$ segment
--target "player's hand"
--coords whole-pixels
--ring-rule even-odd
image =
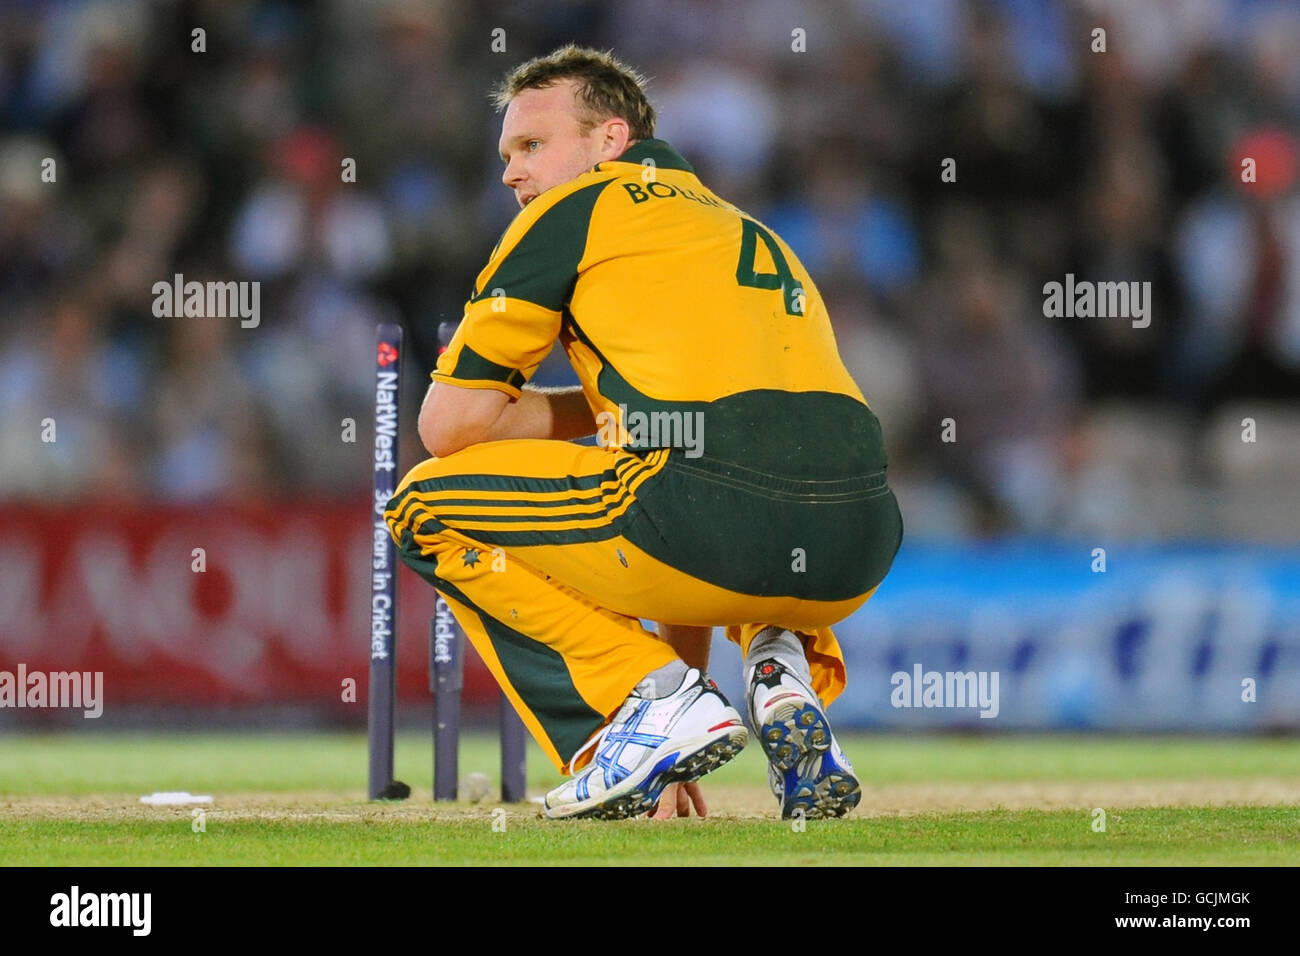
[[[692,804],[697,815],[702,818],[707,815],[707,808],[699,782],[683,783],[674,783],[665,788],[655,809],[648,814],[651,819],[658,820],[671,819],[674,815],[678,817],[689,817]]]

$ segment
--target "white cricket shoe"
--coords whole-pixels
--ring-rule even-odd
[[[861,798],[860,786],[851,764],[834,737],[828,719],[816,693],[777,652],[756,662],[747,675],[747,695],[751,720],[769,760],[769,785],[781,805],[783,819],[799,814],[808,819],[844,816],[857,806]]]
[[[597,748],[589,766],[545,796],[545,815],[550,819],[592,817],[602,819],[621,819],[646,813],[655,807],[662,792],[670,783],[693,781],[727,763],[741,751],[749,738],[740,715],[723,697],[712,680],[691,667],[676,692],[661,699],[642,698],[634,690],[611,721],[575,755],[575,759],[590,746]]]

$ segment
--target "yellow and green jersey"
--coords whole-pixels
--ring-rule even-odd
[[[763,225],[706,189],[683,158],[661,140],[649,140],[536,198],[509,225],[477,279],[461,325],[432,376],[441,383],[500,390],[516,398],[558,340],[571,361],[595,416],[604,449],[538,438],[483,442],[420,464],[408,474],[384,511],[403,561],[439,589],[508,697],[556,767],[571,773],[584,744],[624,701],[630,686],[675,657],[672,649],[645,631],[640,620],[725,627],[742,650],[768,625],[802,633],[814,689],[827,704],[846,686],[845,659],[831,626],[861,605],[883,580],[902,541],[902,518],[887,480],[879,424],[840,359],[824,303],[792,249]],[[488,569],[486,554],[510,557]]]
[[[879,425],[840,359],[826,308],[810,276],[785,242],[753,218],[705,188],[689,164],[663,140],[653,139],[634,144],[616,161],[603,162],[568,183],[547,190],[522,209],[503,234],[476,283],[459,328],[432,377],[458,386],[495,388],[516,397],[558,340],[572,363],[606,442],[637,450],[676,446],[689,437],[686,454],[793,478],[831,479],[880,471],[886,466]],[[699,435],[689,435],[691,422],[698,422]]]

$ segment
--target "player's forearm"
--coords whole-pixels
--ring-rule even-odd
[[[487,441],[523,438],[535,438],[567,440],[593,434],[596,430],[595,419],[580,386],[564,388],[524,388],[519,399],[506,406],[483,440]]]
[[[688,666],[698,668],[703,672],[707,670],[712,636],[712,627],[681,625],[674,625],[659,623],[659,638],[671,646],[678,655]]]

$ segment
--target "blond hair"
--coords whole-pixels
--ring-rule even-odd
[[[579,123],[584,135],[605,119],[616,117],[626,120],[629,127],[629,139],[636,141],[653,138],[656,115],[645,93],[646,78],[614,57],[611,50],[604,52],[570,43],[542,56],[531,59],[514,68],[492,91],[491,98],[496,111],[504,110],[512,99],[523,90],[547,88],[565,79],[576,80],[575,98],[578,104]]]

